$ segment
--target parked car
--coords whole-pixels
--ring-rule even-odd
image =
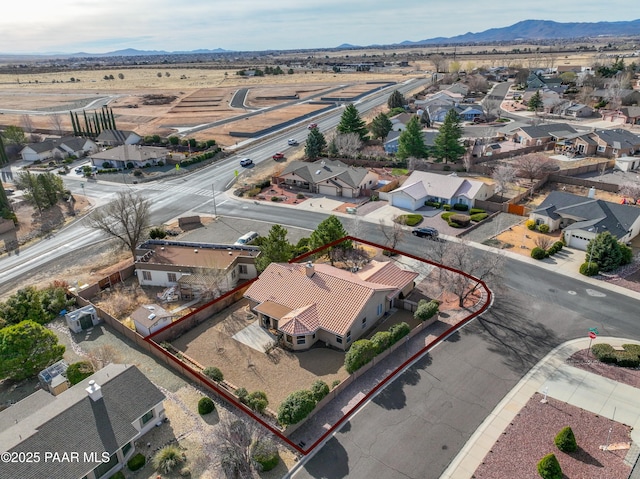
[[[272,156],[273,160],[281,160],[285,158],[285,157],[284,153],[280,152],[277,152]]]
[[[310,130],[314,129],[318,127],[317,123],[311,123],[308,125],[308,129]]]
[[[253,161],[249,158],[245,158],[241,160],[240,161],[240,165],[244,167],[248,166],[253,164]]]
[[[245,245],[250,243],[255,240],[258,236],[258,232],[251,231],[240,237],[234,244],[237,245]]]
[[[287,143],[288,143],[289,146],[297,146],[299,144],[297,140],[293,139],[289,139]]]
[[[417,228],[413,229],[412,233],[414,236],[432,239],[434,239],[438,237],[439,233],[437,229],[430,227],[424,227],[422,228]]]

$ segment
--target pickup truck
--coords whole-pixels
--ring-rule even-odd
[[[285,158],[285,157],[284,153],[280,152],[277,152],[272,156],[273,160],[281,160]]]

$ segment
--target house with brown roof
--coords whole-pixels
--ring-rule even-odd
[[[573,144],[573,149],[579,153],[590,156],[598,156],[612,158],[618,158],[632,156],[640,152],[640,136],[633,133],[628,130],[619,128],[617,129],[599,129],[582,135],[576,136],[569,141]]]
[[[171,323],[174,315],[157,304],[142,305],[130,314],[133,321],[137,332],[144,337],[148,336],[158,330]]]
[[[178,289],[181,298],[187,300],[203,297],[216,296],[234,288],[241,282],[255,278],[257,274],[255,260],[261,251],[258,247],[243,245],[228,245],[158,240],[148,240],[136,248],[135,270],[140,286],[174,287]]]
[[[358,339],[372,330],[393,306],[396,299],[405,297],[413,290],[418,273],[400,268],[394,263],[371,261],[367,266],[357,271],[347,271],[325,264],[293,264],[271,263],[243,295],[250,300],[251,307],[258,316],[263,327],[278,331],[285,345],[294,350],[307,350],[319,341],[345,351]]]

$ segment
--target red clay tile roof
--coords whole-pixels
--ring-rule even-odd
[[[374,260],[356,274],[365,281],[388,285],[395,287],[398,291],[403,289],[407,285],[415,280],[419,274],[415,272],[401,269],[396,264],[389,262],[380,262]],[[392,297],[396,294],[392,294],[387,297]]]
[[[292,311],[283,317],[277,326],[281,331],[296,336],[313,334],[318,330],[320,325],[317,308],[315,304],[311,304]]]

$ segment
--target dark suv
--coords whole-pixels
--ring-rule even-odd
[[[434,228],[430,227],[425,227],[421,228],[417,228],[413,229],[412,234],[415,236],[426,238],[434,239],[438,237],[439,233],[437,232],[439,231]]]

